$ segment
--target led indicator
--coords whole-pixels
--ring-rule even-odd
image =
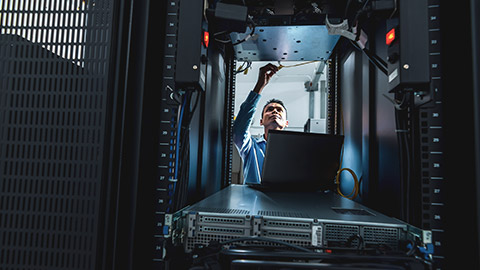
[[[389,45],[395,40],[395,28],[391,29],[386,35],[386,44]]]
[[[204,30],[203,37],[203,42],[206,48],[207,47],[208,49],[209,41],[209,32],[205,31]]]

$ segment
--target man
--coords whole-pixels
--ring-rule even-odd
[[[269,100],[262,110],[262,116],[259,124],[264,126],[264,135],[258,139],[252,138],[249,129],[252,123],[252,120],[255,113],[257,104],[261,97],[261,93],[270,80],[273,75],[278,71],[278,67],[272,64],[268,64],[259,69],[259,76],[256,84],[254,88],[249,94],[244,102],[243,102],[233,125],[233,140],[238,150],[243,161],[244,183],[260,183],[268,133],[269,130],[282,130],[289,125],[286,116],[286,109],[282,101],[275,99]]]

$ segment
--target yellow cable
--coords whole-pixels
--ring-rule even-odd
[[[311,60],[313,61],[309,61],[302,63],[291,65],[286,66],[281,64],[279,64],[278,69],[279,70],[283,68],[286,68],[295,67],[308,64],[320,61],[318,60]]]
[[[354,171],[348,168],[342,168],[337,172],[336,181],[337,187],[337,191],[341,196],[352,200],[358,196],[359,190],[359,183],[358,178],[354,172]],[[341,192],[340,187],[340,175],[343,170],[344,172],[344,170],[348,171],[352,176],[354,180],[354,187],[351,193],[347,195],[345,195]]]
[[[352,200],[357,197],[360,189],[359,184],[358,178],[353,170],[352,170],[348,168],[342,168],[337,173],[336,179],[337,189],[338,194],[345,198],[352,199]],[[344,170],[348,171],[352,176],[354,180],[354,186],[352,191],[350,194],[346,195],[343,194],[340,189],[340,175],[343,170],[344,172]],[[341,133],[344,134],[344,125],[343,112],[341,104],[339,104],[340,115],[341,119]],[[340,169],[342,165],[343,159],[344,149],[344,145],[342,145],[341,155],[340,162],[340,167],[339,165]]]
[[[243,62],[243,64],[242,65],[238,67],[237,72],[239,72],[242,68],[243,70],[244,65],[248,62]]]

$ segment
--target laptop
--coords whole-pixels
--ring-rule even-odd
[[[279,130],[269,130],[264,162],[262,172],[262,179],[261,183],[247,184],[251,187],[259,189],[291,191],[307,191],[334,190],[335,186],[334,182],[339,167],[344,136],[338,135]]]

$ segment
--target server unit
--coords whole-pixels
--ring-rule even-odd
[[[269,242],[268,239],[281,241],[295,245],[313,249],[342,247],[363,249],[367,248],[385,248],[398,251],[407,250],[408,243],[418,241],[424,244],[430,244],[431,238],[431,231],[422,231],[399,220],[391,218],[332,192],[294,193],[274,191],[260,191],[244,185],[230,185],[230,186],[203,200],[182,210],[181,218],[177,225],[177,237],[181,238],[186,252],[190,252],[198,245],[208,246],[212,241],[225,242],[237,238],[244,239],[245,242],[254,241],[255,237],[264,238],[255,244],[261,246],[281,246],[281,244]]]

